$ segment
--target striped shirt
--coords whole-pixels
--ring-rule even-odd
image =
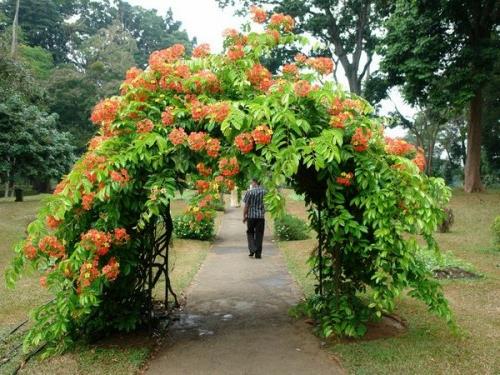
[[[264,218],[265,214],[264,200],[264,196],[266,192],[266,190],[260,186],[254,188],[247,191],[244,196],[243,201],[248,207],[248,217],[253,219],[258,218]]]

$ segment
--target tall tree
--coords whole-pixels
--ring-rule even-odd
[[[309,33],[327,46],[328,51],[332,57],[337,56],[338,60],[342,66],[348,79],[350,91],[361,95],[363,80],[367,78],[378,41],[379,30],[387,10],[382,1],[374,0],[262,0],[258,1],[244,0],[217,0],[220,6],[238,5],[246,9],[253,3],[271,6],[275,12],[281,12],[291,15],[296,19],[298,29],[303,32]]]
[[[387,31],[381,51],[384,57],[380,67],[386,72],[389,84],[402,86],[404,96],[410,103],[425,107],[429,105],[442,108],[453,107],[459,109],[469,106],[469,116],[467,136],[467,159],[465,167],[464,188],[466,192],[483,191],[480,174],[483,90],[491,75],[493,62],[498,58],[499,42],[495,35],[499,22],[500,2],[493,0],[398,0],[394,2],[390,17],[386,23]]]

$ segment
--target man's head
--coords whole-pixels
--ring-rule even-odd
[[[251,183],[252,187],[256,187],[260,185],[260,181],[256,178],[252,178]]]

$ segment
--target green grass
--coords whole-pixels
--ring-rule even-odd
[[[30,309],[50,299],[50,294],[38,284],[39,275],[34,272],[29,273],[18,282],[15,289],[7,289],[3,277],[5,269],[13,255],[12,250],[13,244],[23,237],[25,228],[30,221],[34,219],[37,210],[41,204],[42,195],[25,197],[25,202],[16,203],[11,199],[0,199],[0,338],[17,324],[25,319]],[[135,374],[148,358],[152,347],[152,341],[144,334],[139,332],[126,335],[118,335],[95,345],[79,345],[73,350],[63,355],[42,362],[31,360],[21,373],[34,374]],[[210,244],[206,242],[175,239],[170,254],[170,266],[173,288],[178,293],[182,292],[190,283],[208,253]],[[173,201],[171,209],[174,215],[183,212],[187,205],[182,199],[191,193],[186,191],[183,196]],[[0,374],[11,373],[22,358],[18,356],[0,368]],[[10,346],[0,345],[0,358],[15,345],[14,341]],[[154,293],[160,298],[164,292],[164,285],[160,282]],[[220,214],[216,222],[216,228],[220,221]],[[22,338],[18,335],[16,343]]]
[[[500,357],[497,352],[500,338],[500,253],[492,251],[491,224],[495,216],[500,213],[500,191],[469,195],[457,190],[453,195],[450,205],[455,214],[455,223],[450,233],[437,233],[436,237],[441,248],[445,254],[443,262],[447,265],[458,265],[480,273],[483,277],[479,279],[447,280],[442,282],[443,288],[453,310],[460,329],[460,335],[453,334],[442,321],[428,313],[424,304],[405,296],[399,299],[396,313],[408,321],[409,328],[406,333],[398,337],[368,341],[360,340],[348,343],[337,340],[330,341],[329,349],[340,358],[343,365],[349,373],[356,374],[500,374]],[[286,242],[279,243],[290,271],[307,295],[313,292],[314,279],[307,275],[309,269],[306,262],[315,242],[311,240]],[[288,200],[287,205],[288,211],[302,217],[306,216],[303,204],[298,201]]]

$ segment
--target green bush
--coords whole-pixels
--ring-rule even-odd
[[[191,215],[181,215],[173,218],[174,224],[174,234],[179,238],[185,239],[206,240],[210,240],[214,237],[215,233],[214,224],[214,217],[206,217],[199,221],[194,220]]]
[[[275,219],[274,224],[275,237],[282,241],[299,240],[303,240],[309,238],[309,228],[305,221],[295,216],[289,214],[285,214],[285,215],[279,218]]]
[[[497,216],[494,221],[492,227],[494,244],[496,250],[500,251],[500,216]]]
[[[223,200],[215,199],[211,201],[209,206],[213,209],[220,212],[224,212],[225,210],[225,204]]]

